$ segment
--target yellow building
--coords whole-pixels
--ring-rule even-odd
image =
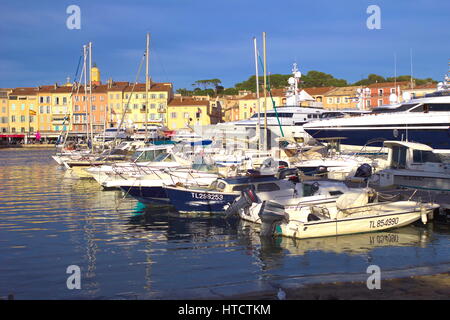
[[[38,115],[37,113],[38,120],[38,129],[42,136],[49,135],[54,133],[52,123],[52,112],[51,108],[52,104],[52,92],[55,86],[39,86],[38,89]]]
[[[70,120],[73,114],[72,103],[72,87],[63,86],[61,87],[55,84],[55,85],[52,91],[52,103],[51,107],[52,115],[52,131],[58,132],[63,131],[72,130],[72,123]]]
[[[23,138],[27,139],[32,136],[34,137],[34,134],[38,128],[37,108],[38,104],[37,98],[38,92],[38,88],[14,88],[10,94],[8,100],[8,107],[10,126],[10,133],[23,135]]]
[[[324,109],[334,110],[345,109],[353,109],[357,108],[357,90],[360,86],[348,86],[346,87],[338,87],[332,90],[325,94],[323,102]]]
[[[9,119],[8,100],[8,96],[12,89],[0,89],[0,134],[10,133],[9,124]]]
[[[107,84],[107,94],[108,110],[109,114],[108,119],[108,127],[117,127],[120,123],[123,114],[124,106],[123,98],[124,96],[124,92],[130,83],[126,82],[114,82],[110,79]]]
[[[205,100],[199,100],[188,97],[177,97],[170,101],[167,108],[168,120],[167,127],[172,130],[187,128],[199,125],[207,125],[219,123],[222,115],[218,104],[213,101]]]
[[[267,106],[267,111],[272,110],[274,102],[276,107],[281,107],[286,106],[286,98],[284,89],[272,89],[272,99],[268,92],[265,100],[262,90],[260,93],[260,112],[263,113],[265,109],[264,106],[266,100]],[[247,119],[257,112],[258,106],[258,101],[255,93],[252,93],[239,98],[239,120]]]
[[[130,84],[126,87],[123,93],[123,110],[127,110],[127,115],[125,120],[127,125],[131,125],[137,128],[145,128],[145,123],[159,123],[165,125],[167,124],[167,104],[173,96],[173,88],[171,83],[152,83],[147,94],[146,85],[145,83],[139,83],[134,86]]]

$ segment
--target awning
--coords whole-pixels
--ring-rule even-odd
[[[0,138],[23,138],[26,136],[23,134],[7,134],[1,135],[0,133]]]

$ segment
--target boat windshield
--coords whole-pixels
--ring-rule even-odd
[[[389,107],[382,107],[374,108],[372,111],[372,113],[377,113],[375,114],[381,113],[385,113],[400,112],[407,111],[416,106],[417,106],[417,103],[413,104],[404,104],[400,106],[395,108]]]
[[[164,152],[155,157],[153,161],[156,162],[160,162],[164,161],[168,162],[169,161],[173,161],[173,160],[170,154],[168,153]]]
[[[193,163],[192,165],[192,169],[205,172],[217,172],[218,170],[216,166],[211,165],[203,163]]]
[[[428,162],[437,163],[441,163],[442,159],[436,154],[431,151],[417,150],[413,150],[413,162],[416,163],[423,163]]]
[[[161,154],[166,153],[164,149],[160,149],[158,150],[153,150],[139,151],[134,153],[131,160],[133,162],[146,162],[155,161],[156,157],[160,155]]]

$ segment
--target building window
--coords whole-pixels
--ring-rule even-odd
[[[12,115],[11,118],[11,122],[16,122],[16,119],[15,115]]]
[[[366,107],[370,107],[371,105],[370,100],[366,100]]]
[[[171,114],[171,118],[174,119],[176,118],[177,113],[176,112],[172,112]]]
[[[396,89],[395,88],[391,88],[391,90],[390,88],[391,94],[395,94]]]
[[[156,104],[150,104],[150,108],[153,109],[157,108],[156,107]]]
[[[383,101],[384,100],[380,99],[378,101],[378,106],[379,106],[383,105]]]
[[[328,104],[332,104],[333,103],[333,99],[332,98],[328,98],[327,100]]]
[[[34,128],[32,127],[31,126],[29,131],[31,132],[34,132]]]
[[[94,105],[92,105],[92,111],[95,111],[96,110],[96,106]]]
[[[21,132],[24,133],[25,133],[25,128],[23,127],[21,127]]]
[[[184,113],[184,118],[187,119],[189,118],[189,113],[187,112]]]
[[[50,108],[50,106],[47,106],[47,113],[50,114],[51,113]]]
[[[160,93],[159,98],[164,99],[165,98],[165,94],[161,94]]]
[[[383,89],[379,89],[378,91],[378,95],[381,96],[383,96]]]
[[[26,121],[25,116],[22,115],[20,118],[21,123],[22,122],[25,122]]]
[[[43,111],[45,111],[43,106],[40,106],[39,109],[39,111],[41,114],[45,112]]]
[[[340,101],[340,97],[337,97],[336,99],[336,103],[339,104],[340,104],[341,100]]]
[[[25,104],[21,104],[21,110],[24,111],[25,109]]]
[[[152,94],[151,97],[151,99],[156,99],[157,97],[157,95],[156,94]]]
[[[116,99],[119,99],[119,94],[116,94]]]
[[[66,105],[67,103],[67,98],[65,97],[63,97],[63,105]]]
[[[155,114],[151,113],[153,114],[150,114],[150,120],[155,120]]]
[[[135,110],[138,109],[138,105],[136,104],[134,104],[133,107]]]
[[[12,128],[12,133],[15,133],[16,132],[16,128]]]

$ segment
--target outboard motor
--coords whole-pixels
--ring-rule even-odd
[[[278,179],[286,179],[291,181],[295,183],[298,182],[299,182],[298,173],[298,169],[296,168],[284,168],[286,169],[281,169],[278,174]]]
[[[253,188],[249,188],[247,189],[246,189],[241,192],[241,196],[239,197],[226,209],[225,214],[226,217],[229,217],[233,215],[238,214],[240,209],[245,209],[251,206],[253,204],[251,203],[256,203],[260,202],[260,201],[255,192]]]
[[[284,206],[275,202],[267,201],[263,203],[263,208],[259,214],[261,221],[261,236],[272,236],[275,234],[276,226],[281,224],[283,222],[288,222],[289,218]]]
[[[354,176],[356,177],[367,178],[371,177],[372,175],[372,166],[366,163],[363,164],[357,168],[357,169]]]

